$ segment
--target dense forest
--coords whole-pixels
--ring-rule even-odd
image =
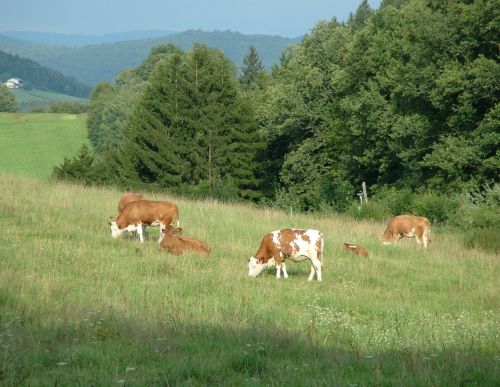
[[[255,46],[265,67],[270,70],[273,64],[278,63],[281,51],[290,44],[298,43],[300,38],[292,39],[278,36],[260,35],[245,35],[237,32],[227,31],[217,31],[207,32],[199,30],[190,30],[156,38],[124,41],[113,43],[94,44],[81,47],[51,46],[40,44],[29,44],[0,35],[0,50],[25,57],[61,72],[93,86],[100,81],[112,81],[122,69],[138,66],[146,58],[153,47],[163,44],[174,44],[184,50],[188,50],[196,43],[202,43],[214,48],[222,50],[226,56],[238,66],[242,65],[243,58],[251,45]]]
[[[42,90],[51,91],[78,97],[88,97],[91,90],[90,86],[84,84],[71,77],[65,76],[59,72],[43,66],[32,60],[13,55],[0,51],[0,80],[4,82],[11,78],[22,78],[24,81],[24,87],[28,89],[34,88]]]
[[[486,228],[498,224],[498,174],[500,170],[500,131],[498,40],[500,21],[499,1],[462,1],[384,0],[378,10],[372,10],[365,0],[345,24],[334,20],[319,22],[300,44],[285,49],[270,73],[264,70],[255,46],[248,51],[238,80],[234,65],[219,51],[199,44],[187,52],[170,45],[157,47],[140,67],[123,71],[112,83],[103,82],[97,85],[92,94],[88,126],[94,154],[84,149],[79,156],[55,169],[55,176],[72,179],[77,169],[79,178],[91,183],[115,184],[131,189],[161,189],[183,194],[251,201],[299,211],[351,211],[362,180],[368,184],[370,194],[384,200],[390,213],[415,212],[429,216],[432,221],[446,221],[466,212],[460,205],[483,203],[497,207],[485,209],[481,219]],[[86,160],[89,169],[79,170],[79,160]],[[470,213],[468,223],[479,222]]]

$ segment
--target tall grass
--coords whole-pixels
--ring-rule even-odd
[[[207,241],[214,253],[207,259],[190,256],[175,257],[158,251],[158,230],[150,228],[147,241],[142,245],[132,238],[111,239],[106,218],[115,214],[120,192],[110,189],[84,188],[76,185],[52,184],[1,174],[0,179],[0,378],[5,385],[118,385],[226,385],[495,385],[500,378],[499,329],[499,256],[460,247],[460,236],[433,230],[433,242],[427,252],[416,251],[415,241],[406,241],[397,247],[379,245],[376,241],[385,224],[334,217],[295,215],[209,201],[189,201],[158,194],[145,194],[150,198],[172,200],[178,204],[184,233]],[[283,227],[319,228],[326,235],[323,283],[307,283],[308,264],[288,264],[289,278],[276,280],[272,269],[255,279],[247,276],[247,258],[254,254],[264,233]],[[339,246],[344,240],[359,243],[371,251],[368,259],[342,253]]]

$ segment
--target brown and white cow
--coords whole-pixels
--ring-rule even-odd
[[[308,281],[312,280],[315,273],[318,281],[322,280],[321,272],[322,268],[324,239],[323,235],[320,231],[311,229],[284,229],[271,232],[265,235],[255,256],[251,257],[248,262],[249,271],[248,275],[254,277],[258,276],[264,268],[275,265],[277,269],[276,278],[280,278],[282,269],[284,278],[289,278],[286,270],[285,259],[289,259],[293,261],[298,262],[308,259],[311,264],[311,269]]]
[[[136,201],[143,200],[145,199],[143,195],[141,194],[134,193],[130,192],[128,192],[121,197],[119,202],[118,205],[118,213],[120,213],[125,206],[130,203]]]
[[[163,231],[168,225],[177,224],[179,219],[177,206],[171,202],[161,201],[139,200],[127,204],[122,210],[117,217],[111,218],[109,223],[111,227],[111,234],[113,238],[117,238],[125,231],[137,231],[141,242],[144,242],[144,235],[143,231],[144,226],[160,226],[160,236],[158,243],[163,239]]]
[[[341,246],[342,250],[350,252],[354,254],[366,257],[368,256],[368,251],[363,247],[359,245],[352,244],[348,242],[344,242]]]
[[[164,236],[160,244],[160,248],[174,255],[179,255],[192,253],[206,257],[209,256],[211,251],[209,246],[201,240],[192,237],[180,236],[182,232],[182,228],[176,228],[168,225],[164,231]]]
[[[398,241],[404,237],[412,238],[415,237],[419,248],[424,247],[425,250],[430,240],[430,223],[428,219],[422,216],[406,215],[399,215],[392,218],[389,222],[383,234],[380,238],[381,242],[386,245],[400,242]]]

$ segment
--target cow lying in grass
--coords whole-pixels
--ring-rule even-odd
[[[182,232],[182,228],[176,228],[168,225],[164,231],[164,236],[160,244],[160,248],[174,255],[190,254],[190,253],[207,257],[209,256],[211,251],[209,246],[201,240],[191,237],[179,236]]]
[[[424,217],[411,215],[400,215],[392,218],[389,222],[383,234],[380,238],[381,242],[386,245],[400,242],[398,241],[404,237],[412,238],[415,237],[417,242],[417,247],[426,249],[429,241],[430,241],[430,223],[428,219]]]
[[[368,256],[368,251],[363,247],[359,245],[355,245],[348,242],[344,242],[341,246],[342,250],[350,252],[354,254],[366,257]]]
[[[308,259],[311,264],[311,269],[308,281],[312,280],[315,274],[318,281],[322,280],[321,272],[322,268],[323,249],[324,241],[323,235],[319,230],[283,229],[266,234],[263,238],[259,248],[255,256],[251,257],[248,262],[249,271],[248,275],[254,277],[258,276],[264,268],[275,265],[277,270],[276,274],[276,278],[280,278],[282,269],[284,278],[289,278],[286,270],[285,259],[289,259],[293,261],[298,262]]]
[[[169,225],[178,224],[178,209],[176,205],[172,203],[164,201],[159,201],[139,200],[127,204],[122,210],[117,217],[111,218],[109,222],[111,229],[112,238],[118,238],[124,231],[137,231],[141,242],[144,242],[144,226],[160,226],[160,236],[158,243],[163,239],[163,230]]]

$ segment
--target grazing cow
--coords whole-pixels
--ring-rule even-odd
[[[285,263],[285,259],[289,259],[293,261],[299,262],[309,258],[311,265],[311,270],[308,281],[312,280],[316,272],[318,282],[322,280],[321,274],[322,266],[324,240],[323,235],[320,231],[310,229],[306,230],[298,229],[284,229],[274,231],[265,235],[255,256],[250,258],[248,262],[249,272],[249,276],[255,277],[260,274],[265,267],[270,267],[274,265],[277,267],[276,278],[280,278],[281,270],[283,270],[283,276],[288,279]]]
[[[160,244],[160,248],[174,255],[180,255],[186,253],[193,253],[207,257],[209,256],[211,251],[209,246],[204,242],[198,239],[190,237],[180,236],[182,232],[182,228],[175,228],[171,226],[167,226],[167,227],[164,231],[164,236]]]
[[[341,246],[341,250],[348,251],[357,255],[363,256],[366,257],[368,256],[368,251],[363,247],[359,245],[355,245],[348,242],[344,242]]]
[[[143,226],[160,226],[160,236],[158,243],[163,239],[163,231],[166,226],[176,223],[178,224],[178,209],[176,205],[170,202],[162,201],[139,200],[127,204],[122,210],[117,217],[111,218],[109,223],[111,227],[111,233],[113,238],[117,238],[125,231],[132,231],[136,230],[139,235],[140,241],[144,242]]]
[[[424,247],[425,250],[430,240],[430,223],[428,219],[424,217],[411,215],[400,215],[392,218],[389,222],[383,234],[380,238],[380,241],[385,245],[394,243],[398,243],[401,238],[406,237],[411,238],[415,237],[419,248]]]
[[[129,192],[122,196],[118,204],[118,213],[120,213],[125,206],[130,203],[136,201],[143,200],[145,199],[143,195]]]

